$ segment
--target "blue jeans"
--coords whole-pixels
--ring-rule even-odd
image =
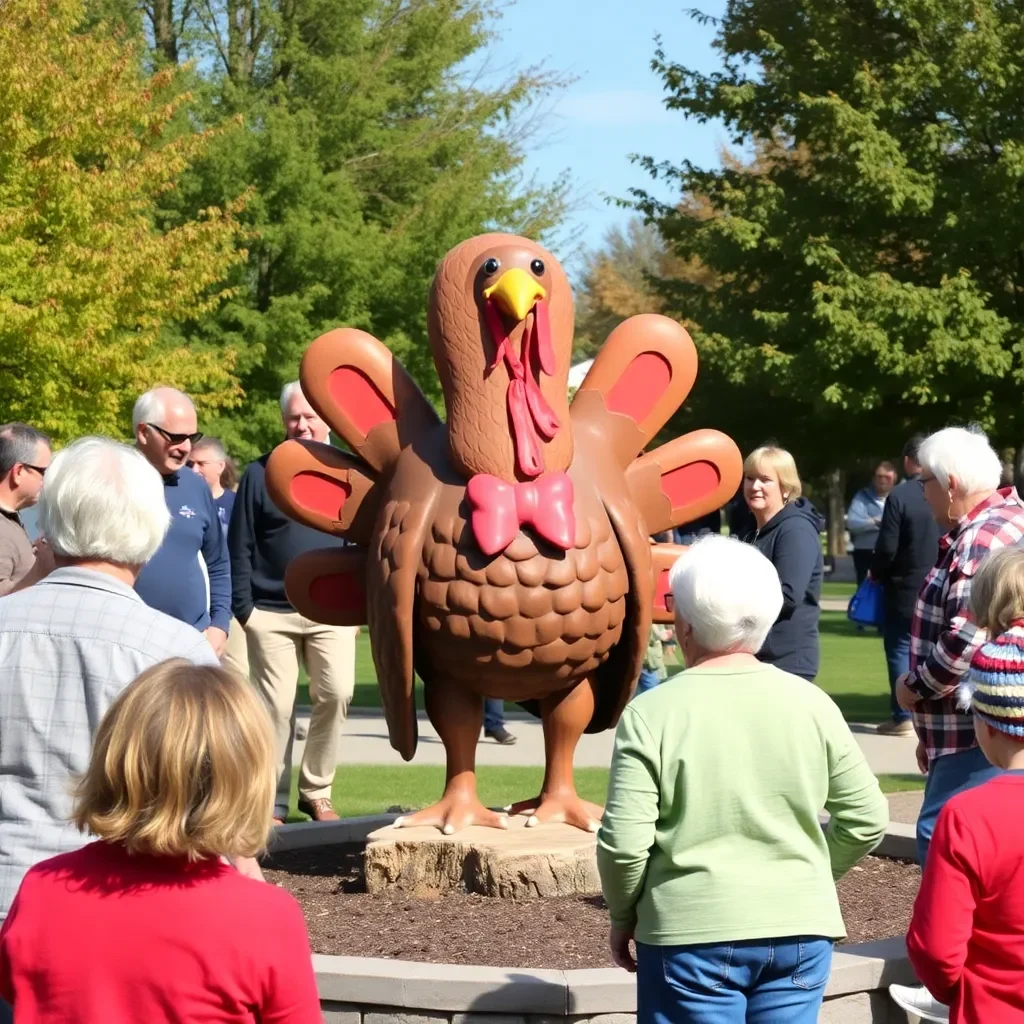
[[[662,681],[655,672],[642,668],[638,681],[635,693],[637,695],[655,687]]]
[[[484,705],[484,727],[485,731],[495,731],[503,727],[505,722],[504,715],[504,701],[501,699],[496,699],[486,698]]]
[[[930,763],[926,783],[924,798],[917,824],[916,834],[919,864],[924,867],[930,842],[933,834],[937,818],[943,806],[954,795],[982,784],[1002,773],[1001,769],[995,767],[987,760],[978,746],[968,750],[942,756]]]
[[[890,704],[892,717],[895,722],[903,722],[911,719],[911,714],[900,707],[895,698],[895,683],[900,676],[909,671],[909,659],[911,632],[911,619],[894,612],[886,611],[883,628],[883,644],[887,665],[890,690]]]
[[[816,1024],[831,966],[833,941],[823,937],[791,937],[720,944],[677,946],[653,946],[637,943],[637,1024]]]

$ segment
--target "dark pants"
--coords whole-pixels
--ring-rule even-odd
[[[916,828],[916,836],[919,864],[924,867],[938,815],[947,801],[958,793],[978,786],[1001,774],[1002,770],[989,763],[979,746],[966,750],[941,756],[930,762],[924,797]]]
[[[642,669],[638,681],[635,693],[637,695],[655,687],[662,681],[654,671]]]
[[[899,677],[909,671],[909,659],[911,632],[911,619],[897,612],[886,610],[883,628],[883,644],[887,664],[890,693],[891,714],[894,721],[901,722],[911,720],[911,714],[900,707],[895,698],[895,683]]]
[[[503,728],[505,723],[504,714],[504,701],[501,699],[489,699],[485,699],[484,710],[484,731],[495,731]]]
[[[782,1024],[816,1024],[830,972],[833,944],[830,939],[814,936],[756,940],[721,944],[678,946],[652,946],[637,942],[637,1024]]]
[[[852,554],[856,577],[856,581],[858,586],[864,581],[871,566],[873,558],[873,550],[867,549],[854,549]]]

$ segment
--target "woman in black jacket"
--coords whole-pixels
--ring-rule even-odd
[[[773,564],[779,576],[783,593],[782,610],[758,655],[759,659],[810,681],[816,677],[819,664],[818,620],[823,572],[823,559],[820,536],[825,520],[808,499],[801,497],[802,487],[793,457],[787,450],[764,445],[751,453],[744,463],[744,498],[756,521],[756,530],[744,538],[755,545]]]

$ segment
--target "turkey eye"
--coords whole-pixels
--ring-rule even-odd
[[[490,276],[496,273],[500,267],[500,261],[496,258],[492,257],[487,259],[483,265],[483,271],[486,276]]]
[[[530,264],[530,268],[533,274],[538,277],[542,276],[545,271],[545,266],[542,260],[538,259],[534,259]]]

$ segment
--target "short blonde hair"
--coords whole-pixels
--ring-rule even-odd
[[[969,600],[969,612],[976,625],[994,636],[1007,631],[1014,622],[1024,619],[1024,548],[1006,547],[994,551],[984,559],[972,582]]]
[[[77,787],[73,820],[79,829],[125,846],[128,851],[190,858],[255,856],[265,848],[272,824],[276,760],[273,733],[266,707],[248,683],[219,667],[194,665],[181,659],[170,659],[146,670],[120,694],[100,723],[88,768]]]
[[[771,471],[778,478],[781,491],[786,502],[799,498],[802,493],[802,486],[794,459],[790,452],[782,448],[770,445],[765,445],[756,449],[747,456],[743,467],[744,475],[748,477],[762,475],[767,471]]]

